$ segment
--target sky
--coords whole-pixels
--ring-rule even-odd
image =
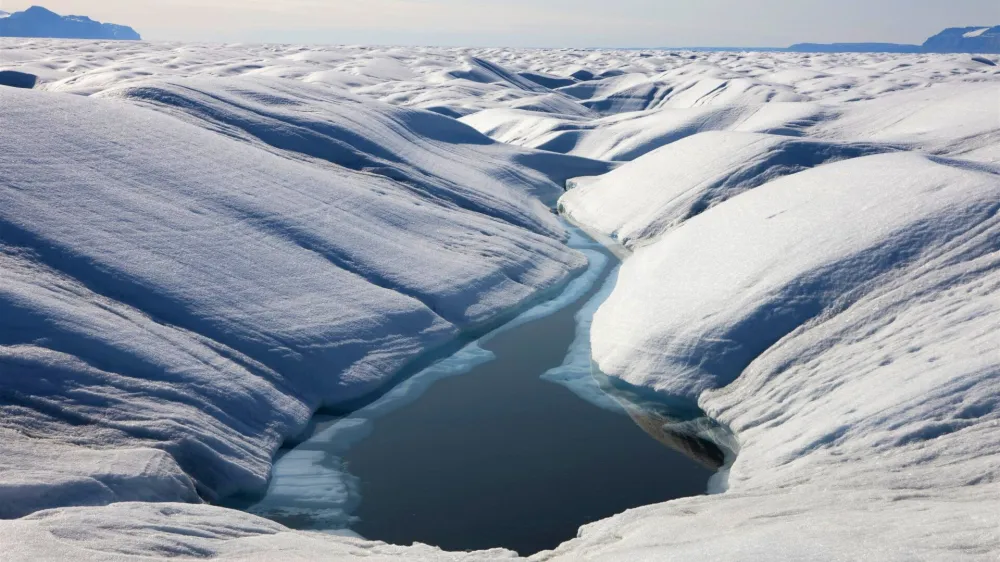
[[[101,21],[130,25],[149,40],[357,44],[576,47],[733,46],[782,47],[798,42],[877,42],[919,43],[946,27],[1000,24],[1000,0],[275,0],[0,0],[0,10],[14,12],[38,4],[62,14],[86,15]]]

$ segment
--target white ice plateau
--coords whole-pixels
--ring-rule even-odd
[[[343,404],[379,391],[413,360],[587,279],[588,253],[575,250],[553,209],[630,250],[609,296],[593,317],[590,341],[576,341],[565,369],[548,374],[587,396],[586,356],[613,380],[688,400],[732,431],[740,449],[720,493],[643,507],[582,528],[578,537],[533,560],[996,560],[1000,554],[1000,73],[996,56],[402,48],[171,44],[4,39],[0,41],[0,560],[142,560],[168,558],[255,560],[488,560],[517,558],[507,550],[452,554],[428,545],[401,546],[287,528],[254,515],[210,505],[224,495],[265,490],[278,446],[302,431],[317,408]],[[486,358],[474,345],[438,367],[441,376]],[[326,480],[316,492],[337,497],[336,480]]]

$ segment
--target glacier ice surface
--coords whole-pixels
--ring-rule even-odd
[[[398,48],[106,43],[2,39],[3,69],[35,76],[35,90],[0,89],[0,440],[0,553],[12,560],[197,557],[248,560],[334,559],[493,560],[514,558],[511,552],[446,553],[429,546],[400,547],[287,529],[257,516],[198,503],[233,491],[263,489],[278,445],[304,427],[314,408],[368,395],[415,358],[563,284],[586,266],[548,207],[571,185],[560,204],[575,220],[634,249],[590,331],[593,357],[607,376],[640,387],[684,396],[732,431],[740,446],[723,493],[642,508],[584,527],[577,538],[534,560],[914,560],[994,560],[1000,550],[1000,376],[997,196],[1000,135],[997,68],[963,55]],[[322,496],[341,499],[347,487],[327,486]],[[291,468],[318,471],[314,459],[303,458]],[[582,372],[585,340],[571,363]]]

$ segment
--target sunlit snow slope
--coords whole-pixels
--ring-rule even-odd
[[[740,447],[724,493],[642,508],[584,528],[580,536],[538,560],[995,560],[1000,552],[1000,75],[995,58],[960,55],[738,53],[199,45],[2,40],[0,74],[36,89],[0,89],[0,560],[183,557],[276,560],[352,559],[507,560],[509,552],[459,554],[292,531],[254,516],[200,503],[265,486],[273,453],[316,409],[374,392],[412,359],[555,289],[585,264],[570,248],[552,208],[632,249],[614,292],[593,320],[594,361],[607,374],[648,390],[691,400],[733,430]]]

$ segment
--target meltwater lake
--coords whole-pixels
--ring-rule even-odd
[[[538,305],[484,337],[403,382],[367,406],[344,416],[317,416],[311,436],[280,453],[266,497],[236,506],[295,528],[352,534],[396,544],[426,543],[450,550],[476,550],[501,547],[526,555],[553,548],[575,536],[580,526],[636,507],[705,493],[711,476],[722,463],[721,453],[694,440],[694,455],[686,441],[661,430],[662,415],[644,415],[641,406],[607,394],[590,374],[589,319],[612,288],[619,261],[611,252],[574,229],[571,244],[587,254],[592,266],[555,298]]]

